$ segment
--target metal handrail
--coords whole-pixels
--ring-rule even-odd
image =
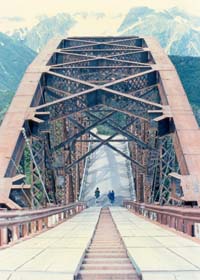
[[[43,209],[33,210],[12,210],[0,212],[0,247],[8,245],[12,240],[12,244],[17,242],[19,239],[23,239],[27,237],[27,236],[31,236],[53,227],[65,221],[69,218],[76,214],[77,214],[86,208],[86,204],[79,202],[63,206],[51,207]]]
[[[169,206],[163,206],[153,205],[131,201],[125,200],[124,203],[124,207],[126,204],[130,205],[132,204],[135,208],[139,207],[138,208],[150,211],[154,211],[154,212],[162,214],[171,215],[184,218],[185,219],[189,219],[196,220],[196,219],[200,220],[200,208],[183,207]]]
[[[137,214],[141,215],[151,220],[153,220],[159,223],[175,229],[178,231],[182,232],[189,235],[190,236],[197,236],[198,238],[198,234],[195,229],[198,224],[200,224],[200,209],[198,208],[193,208],[173,206],[165,206],[153,205],[142,203],[140,203],[132,201],[124,200],[123,205],[127,208],[132,210]]]
[[[86,204],[80,203],[72,203],[72,204],[65,206],[61,206],[36,210],[20,210],[14,211],[10,210],[9,212],[4,213],[0,213],[0,227],[13,225],[25,223],[41,219],[67,211],[75,208],[75,207],[84,205]]]

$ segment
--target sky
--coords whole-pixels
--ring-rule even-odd
[[[10,1],[0,0],[0,31],[2,31],[10,28],[12,29],[26,26],[29,27],[33,26],[38,21],[38,17],[43,15],[52,16],[58,13],[63,12],[71,13],[71,14],[79,12],[103,12],[112,17],[120,14],[124,16],[127,14],[131,7],[140,6],[146,6],[151,7],[158,10],[161,10],[176,6],[189,12],[196,15],[200,15],[200,0],[193,1],[195,0],[12,0]]]
[[[195,0],[12,0],[10,1],[0,0],[0,17],[7,17],[18,16],[26,18],[29,17],[34,17],[39,15],[44,14],[52,15],[56,13],[61,12],[93,11],[102,11],[106,13],[113,13],[126,12],[133,6],[140,6],[145,5],[150,6],[154,8],[161,9],[170,7],[174,6],[178,6],[190,12],[200,15],[200,0],[193,1]],[[195,3],[193,5],[190,3]]]

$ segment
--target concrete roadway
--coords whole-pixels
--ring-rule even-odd
[[[73,280],[73,276],[84,252],[88,245],[93,235],[98,219],[101,207],[90,207],[81,213],[60,225],[29,240],[20,243],[9,248],[0,250],[0,280],[6,280]],[[141,271],[143,276],[143,280],[200,280],[200,244],[162,227],[135,215],[122,207],[115,206],[110,208],[113,219],[124,242],[129,254]]]
[[[92,237],[100,212],[100,208],[92,207],[84,211],[60,225],[33,238],[15,245],[9,248],[0,250],[0,280],[73,280],[73,276],[82,256]]]
[[[171,231],[135,215],[124,208],[118,207],[111,207],[111,213],[127,249],[130,255],[141,271],[143,276],[143,280],[200,280],[200,244],[188,238],[186,238],[175,232]]]
[[[135,194],[133,184],[133,180],[131,174],[130,165],[130,161],[123,157],[121,155],[105,145],[103,145],[91,155],[87,161],[87,174],[83,185],[82,186],[81,200],[86,201],[90,207],[91,206],[95,205],[95,199],[94,195],[96,187],[99,187],[101,195],[96,204],[100,206],[107,206],[111,205],[107,196],[109,191],[114,190],[116,198],[115,205],[122,205],[123,199],[135,199]],[[123,152],[128,155],[128,148],[126,142],[111,142],[112,145]],[[113,139],[123,139],[123,136],[119,135]],[[91,149],[95,147],[98,144],[94,143],[91,145]],[[107,136],[100,135],[104,140]]]

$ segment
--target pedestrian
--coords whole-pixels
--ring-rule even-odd
[[[110,194],[110,198],[111,204],[113,204],[115,200],[115,194],[113,189]]]
[[[95,191],[95,195],[96,201],[100,196],[100,191],[98,187],[97,187]]]

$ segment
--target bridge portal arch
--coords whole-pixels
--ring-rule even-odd
[[[85,160],[94,150],[88,150],[88,144],[91,140],[90,135],[97,143],[96,149],[105,144],[131,161],[136,190],[137,200],[143,202],[166,204],[180,204],[186,201],[195,201],[200,202],[199,183],[200,153],[199,129],[184,91],[174,67],[157,42],[153,38],[145,37],[131,36],[129,37],[82,37],[58,38],[51,41],[28,68],[16,93],[0,128],[0,203],[2,207],[14,208],[29,207],[44,207],[50,204],[67,204],[74,201],[78,198]],[[130,156],[112,146],[112,140],[118,134],[123,135],[128,143],[130,152]],[[110,136],[105,141],[91,129],[103,125],[109,128]]]

